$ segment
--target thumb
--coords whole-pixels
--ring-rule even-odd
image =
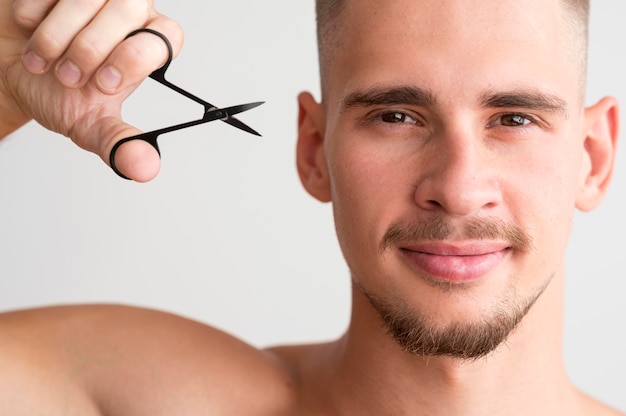
[[[116,143],[126,138],[140,134],[140,130],[124,122],[118,117],[109,116],[98,120],[88,128],[81,132],[79,127],[72,132],[71,137],[73,141],[83,148],[98,154],[105,163],[110,166],[111,152]],[[119,146],[114,155],[115,168],[126,178],[139,182],[147,182],[153,179],[160,171],[160,156],[156,149],[150,144],[142,140],[131,140]]]
[[[121,144],[114,154],[112,154],[113,148],[109,151],[109,163],[111,167],[115,166],[115,171],[121,176],[139,182],[147,182],[153,179],[158,173],[160,169],[160,156],[157,150],[150,144],[142,140],[130,140]],[[113,140],[114,145],[125,137],[132,137],[130,136],[125,136]],[[132,136],[139,133],[136,129],[132,129]]]

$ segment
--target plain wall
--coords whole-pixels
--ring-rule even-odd
[[[275,0],[184,1],[157,0],[157,8],[177,19],[186,31],[186,45],[167,75],[171,81],[220,107],[265,99],[266,104],[239,117],[264,135],[259,139],[218,121],[161,137],[162,169],[158,178],[147,185],[120,180],[98,158],[75,147],[70,141],[31,123],[0,143],[0,310],[55,304],[103,302],[132,304],[166,310],[212,324],[258,346],[330,340],[342,334],[349,320],[349,276],[335,239],[330,206],[317,203],[301,189],[294,164],[298,91],[309,90],[319,97],[313,1]],[[595,396],[626,412],[626,337],[624,333],[626,310],[626,272],[622,269],[626,174],[624,155],[620,152],[613,185],[605,203],[593,213],[577,215],[569,254],[566,302],[565,360],[574,383]],[[626,56],[622,42],[626,37],[626,3],[595,0],[592,6],[588,103],[610,94],[626,102]],[[147,80],[124,108],[127,119],[145,130],[201,117],[202,109]]]

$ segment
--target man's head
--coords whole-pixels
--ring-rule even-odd
[[[339,39],[342,18],[346,17],[343,12],[349,0],[316,0],[317,31],[320,66],[320,72],[322,83],[322,90],[324,90],[326,75],[333,58]],[[572,53],[578,61],[581,72],[581,89],[585,88],[585,81],[587,57],[587,48],[589,17],[589,0],[561,0],[564,15],[570,30],[576,41],[572,43]],[[519,12],[523,13],[524,9],[520,7]],[[384,4],[380,12],[384,12]],[[511,10],[515,12],[519,10]]]
[[[316,198],[333,203],[338,239],[352,274],[356,298],[353,319],[358,319],[366,308],[374,308],[394,337],[404,348],[418,354],[477,358],[493,350],[506,338],[554,279],[562,280],[566,245],[575,208],[590,210],[602,199],[611,175],[617,128],[616,104],[611,98],[585,110],[582,101],[585,69],[587,4],[561,0],[486,0],[389,0],[382,4],[375,0],[318,0],[324,105],[305,94],[300,97],[298,169],[305,188]]]

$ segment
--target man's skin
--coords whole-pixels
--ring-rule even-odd
[[[347,0],[339,43],[325,80],[323,104],[307,93],[300,94],[298,169],[304,187],[316,199],[333,202],[338,237],[353,277],[352,321],[344,337],[328,344],[278,347],[260,351],[203,324],[159,312],[118,306],[58,307],[0,315],[0,413],[10,415],[195,415],[199,414],[232,415],[615,415],[619,414],[581,393],[570,384],[563,364],[561,342],[565,251],[574,209],[591,210],[602,201],[612,174],[617,135],[617,103],[610,97],[585,110],[581,95],[581,68],[571,56],[574,42],[559,0],[528,0],[521,9],[518,0],[466,1],[389,0],[381,10],[375,0]],[[96,14],[107,23],[104,52],[84,60],[79,46],[47,48],[45,31],[36,31],[29,42],[13,23],[11,1],[3,0],[0,15],[0,77],[1,133],[7,134],[31,118],[66,135],[106,160],[112,144],[131,129],[119,120],[119,105],[135,85],[165,58],[161,42],[142,35],[118,45],[133,26],[150,26],[171,37],[178,52],[183,38],[177,25],[141,2],[68,15],[66,11],[49,14],[42,27],[69,27],[68,18],[80,29]],[[487,320],[503,305],[515,304],[542,294],[504,344],[485,357],[469,360],[448,356],[419,356],[405,351],[391,338],[366,294],[423,314],[434,328]],[[454,230],[445,240],[400,240],[380,249],[388,228],[434,218],[448,221]],[[531,245],[522,250],[501,235],[470,238],[462,227],[476,217],[514,225],[530,236]],[[148,148],[123,146],[120,168],[136,180],[148,180],[158,172],[157,159]],[[15,1],[21,25],[32,31],[55,2]],[[23,52],[47,50],[48,67],[29,74],[22,64]],[[75,85],[54,70],[67,57],[77,61],[85,75]],[[97,76],[111,62],[125,75],[120,87],[106,90]],[[389,99],[400,88],[427,91],[431,100]],[[140,45],[150,57],[136,61],[132,51]],[[58,36],[71,41],[77,29]],[[385,99],[369,99],[373,90]],[[503,105],[502,95],[515,98]],[[550,106],[537,97],[551,97]]]

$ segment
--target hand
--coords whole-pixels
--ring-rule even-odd
[[[181,28],[172,20],[158,13],[150,0],[0,0],[0,111],[6,108],[5,116],[0,114],[0,133],[21,120],[34,119],[45,127],[69,137],[79,146],[97,154],[108,164],[109,153],[115,142],[123,138],[140,133],[137,129],[123,122],[121,118],[121,104],[146,76],[166,62],[168,52],[162,40],[156,36],[144,33],[125,39],[128,33],[138,28],[147,27],[159,31],[170,39],[176,56],[182,47],[183,35]],[[152,147],[140,141],[134,141],[122,146],[116,154],[116,166],[128,177],[141,182],[151,180],[158,172],[160,164],[158,155]]]

